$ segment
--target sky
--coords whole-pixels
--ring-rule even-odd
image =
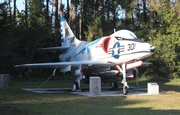
[[[25,6],[24,1],[26,0],[17,0],[16,2],[17,8],[20,12],[22,12],[20,11],[25,9]],[[122,10],[119,10],[118,15],[119,13],[119,18],[121,18],[125,19],[125,11],[121,9],[123,8],[119,8]],[[62,0],[62,1],[65,6],[66,9],[67,0]],[[13,9],[13,2],[11,2],[11,6]],[[70,1],[71,0],[69,0],[69,1]]]
[[[17,0],[16,5],[17,5],[17,9],[20,11],[25,9],[25,6],[24,1],[26,0]],[[66,7],[67,1],[68,0],[62,0],[63,4],[65,4],[65,8]],[[13,7],[13,2],[11,3],[12,5]],[[2,1],[3,0],[1,0],[1,1]]]
[[[16,1],[17,7],[19,11],[24,10],[25,7],[24,2],[26,0],[18,0]],[[0,0],[0,3],[2,3],[6,0]],[[11,2],[11,6],[13,9],[13,2]]]
[[[25,8],[24,0],[17,0],[16,4],[19,11],[26,9]]]

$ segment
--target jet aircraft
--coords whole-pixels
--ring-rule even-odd
[[[123,85],[123,94],[128,94],[129,87],[126,78],[129,77],[133,77],[131,70],[140,66],[143,65],[142,59],[147,57],[153,54],[156,48],[156,47],[148,43],[146,43],[138,39],[136,35],[132,31],[126,30],[119,30],[108,36],[102,37],[91,42],[81,41],[76,38],[68,24],[63,16],[60,20],[60,31],[61,35],[60,39],[62,46],[57,47],[53,47],[43,48],[41,49],[48,50],[62,50],[62,54],[59,55],[60,62],[38,63],[28,64],[24,64],[16,65],[15,67],[37,68],[38,67],[49,67],[57,69],[60,69],[60,72],[66,72],[70,71],[77,76],[76,80],[73,85],[72,90],[73,91],[80,89],[80,81],[83,80],[88,81],[89,77],[95,75],[101,77],[102,81],[108,81],[117,86],[117,83],[120,79],[117,77],[121,72],[122,76],[121,82]],[[130,76],[128,74],[130,70]]]

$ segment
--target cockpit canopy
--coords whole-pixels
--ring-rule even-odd
[[[117,31],[110,36],[112,36],[116,38],[118,40],[124,40],[122,39],[129,40],[133,40],[137,39],[137,36],[132,32],[128,30],[121,30]]]
[[[118,40],[133,40],[137,41],[137,36],[132,32],[128,30],[120,30],[118,31],[117,31],[110,36],[105,37],[103,42],[102,45],[104,52],[108,53],[109,43],[111,38],[116,38]]]

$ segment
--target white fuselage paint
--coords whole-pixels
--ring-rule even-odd
[[[97,60],[103,60],[115,63],[116,64],[120,64],[124,62],[129,62],[129,61],[142,59],[151,55],[153,52],[150,51],[150,47],[153,46],[149,44],[141,41],[137,39],[129,39],[131,40],[125,39],[117,39],[112,35],[113,36],[103,37],[98,39],[92,42],[86,42],[82,41],[76,42],[75,46],[70,48],[60,56],[60,60],[64,62],[71,61],[78,61]],[[105,47],[104,45],[105,39],[106,39],[109,38],[109,42],[108,39]]]

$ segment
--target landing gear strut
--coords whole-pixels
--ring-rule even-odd
[[[123,80],[122,79],[123,87],[123,94],[126,95],[128,94],[129,87],[126,81],[126,64],[124,63],[123,62],[122,66]]]
[[[123,76],[122,82],[121,82],[123,85],[123,94],[126,95],[128,94],[129,87],[126,81],[126,65],[124,62],[122,65],[122,69],[117,65],[115,65],[115,66],[119,72],[122,72]]]
[[[80,91],[81,91],[80,88],[80,81],[82,80],[83,74],[82,69],[82,65],[80,65],[78,70],[75,71],[75,75],[77,75],[76,81],[74,83],[72,89],[73,92]]]

